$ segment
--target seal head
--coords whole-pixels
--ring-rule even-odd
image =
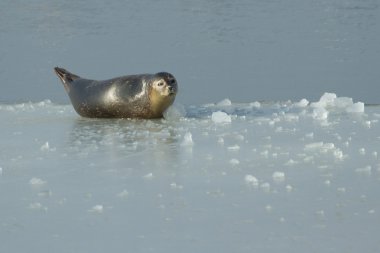
[[[172,74],[165,72],[161,72],[153,74],[129,75],[101,81],[82,78],[64,69],[56,67],[55,72],[61,80],[77,113],[84,117],[101,118],[161,118],[165,110],[174,102],[178,89],[177,81]]]

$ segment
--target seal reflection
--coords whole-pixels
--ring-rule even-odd
[[[168,127],[168,124],[163,120],[120,119],[98,119],[78,118],[74,123],[67,142],[68,151],[73,156],[79,158],[86,158],[85,160],[89,162],[93,161],[93,166],[99,166],[117,169],[117,168],[149,166],[169,168],[178,161],[179,157],[177,146],[179,136],[174,128]]]

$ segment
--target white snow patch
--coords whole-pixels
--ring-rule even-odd
[[[231,116],[226,113],[221,111],[216,111],[218,112],[213,112],[211,118],[214,123],[231,123],[232,119],[231,121]]]

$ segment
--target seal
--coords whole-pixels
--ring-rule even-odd
[[[54,67],[55,72],[62,82],[67,93],[76,112],[83,117],[98,118],[139,118],[150,119],[163,117],[163,112],[174,102],[178,89],[177,81],[172,74],[165,72],[161,72],[153,74],[128,75],[101,81],[82,78],[62,68]]]

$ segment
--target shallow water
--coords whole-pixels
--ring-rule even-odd
[[[59,105],[46,101],[34,103],[0,105],[0,168],[0,201],[2,205],[0,212],[0,251],[79,252],[129,251],[134,252],[250,252],[254,251],[277,252],[281,250],[296,252],[379,252],[377,236],[380,224],[378,194],[380,190],[380,106],[366,106],[363,112],[348,113],[349,103],[344,107],[336,102],[325,107],[327,114],[317,114],[318,104],[286,102],[282,103],[232,103],[225,99],[219,103],[199,106],[173,106],[163,120],[93,119],[79,118],[70,105]]]
[[[378,67],[380,63],[380,9],[378,0],[324,0],[320,1],[306,0],[282,1],[276,0],[206,1],[200,0],[182,1],[167,0],[159,1],[115,1],[111,3],[102,1],[51,1],[41,0],[25,2],[26,1],[0,1],[0,69],[1,85],[0,102],[24,102],[48,99],[61,103],[69,103],[63,88],[52,70],[57,64],[82,76],[97,79],[105,79],[121,75],[160,71],[165,70],[173,73],[180,82],[180,92],[177,99],[183,104],[201,104],[220,100],[227,97],[236,102],[298,100],[305,97],[315,101],[323,92],[328,91],[369,103],[380,103],[378,85],[380,78]]]

